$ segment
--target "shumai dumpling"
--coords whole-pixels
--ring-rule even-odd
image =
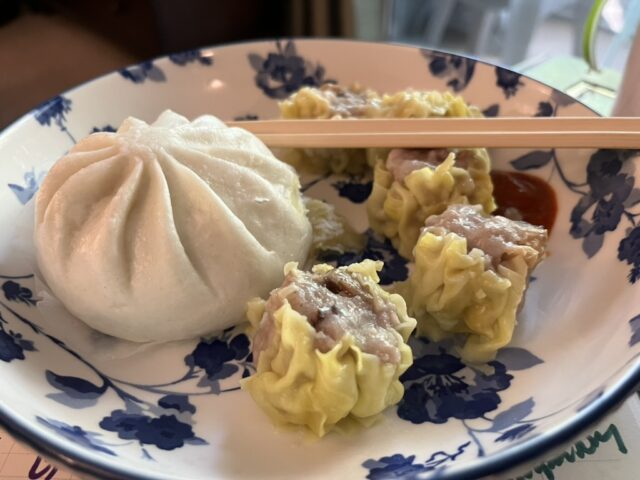
[[[355,420],[366,423],[389,406],[399,402],[404,392],[399,376],[412,364],[412,353],[406,342],[416,323],[407,313],[404,300],[398,294],[390,294],[379,287],[377,273],[382,267],[382,262],[367,261],[336,269],[326,264],[316,265],[310,273],[298,270],[293,263],[287,265],[285,280],[281,287],[273,291],[267,301],[259,300],[249,302],[248,317],[256,329],[252,342],[252,349],[257,372],[242,383],[259,405],[277,424],[291,424],[305,426],[318,436],[322,436],[339,424]]]
[[[300,194],[298,177],[291,167],[279,161],[259,139],[245,130],[228,127],[214,116],[204,115],[192,121],[167,110],[151,125],[134,118],[127,118],[115,133],[95,133],[77,143],[48,173],[36,199],[35,241],[40,270],[51,290],[72,313],[95,329],[113,336],[137,342],[178,340],[207,334],[244,321],[246,301],[256,296],[265,295],[282,282],[282,269],[287,262],[305,260],[311,241],[311,229]]]
[[[430,216],[440,214],[451,204],[479,204],[485,213],[491,213],[496,207],[493,197],[493,186],[490,175],[490,159],[485,149],[467,149],[455,151],[444,149],[394,149],[389,154],[385,162],[378,162],[375,168],[372,192],[366,204],[370,227],[376,232],[390,239],[393,245],[403,257],[410,259],[424,221]]]
[[[485,362],[494,358],[497,350],[510,342],[516,322],[516,315],[522,305],[530,274],[544,257],[548,237],[546,229],[520,221],[515,221],[499,216],[486,216],[480,206],[452,205],[443,214],[428,218],[414,251],[415,263],[407,281],[398,288],[406,300],[409,312],[418,320],[417,333],[437,342],[453,334],[462,334],[466,338],[460,352],[463,359],[472,362]]]
[[[462,97],[454,95],[450,92],[412,90],[408,89],[391,94],[382,94],[355,83],[348,87],[335,84],[325,84],[318,88],[312,87],[304,87],[279,104],[281,117],[287,119],[332,119],[341,120],[353,118],[417,118],[440,117],[481,117],[483,113],[476,107],[466,104]],[[320,174],[330,172],[335,173],[362,174],[375,164],[377,159],[386,157],[388,149],[282,149],[279,153],[280,158],[302,171]]]

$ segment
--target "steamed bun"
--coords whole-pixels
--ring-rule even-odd
[[[241,322],[248,299],[265,295],[282,281],[284,264],[291,261],[304,261],[311,243],[311,230],[299,192],[299,180],[293,169],[280,161],[253,135],[239,128],[230,128],[213,116],[204,115],[191,122],[174,112],[166,111],[152,124],[128,117],[115,133],[97,133],[85,138],[51,168],[37,196],[35,236],[39,268],[50,288],[71,312],[98,331],[136,342],[177,340],[204,335]]]

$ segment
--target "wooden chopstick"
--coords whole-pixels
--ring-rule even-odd
[[[409,148],[446,147],[535,148],[551,147],[568,148],[640,148],[640,118],[566,117],[502,117],[498,118],[439,118],[417,119],[355,119],[333,120],[275,120],[228,122],[228,125],[243,128],[255,134],[267,145],[273,147],[329,148],[402,147]]]

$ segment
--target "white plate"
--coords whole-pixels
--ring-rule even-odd
[[[616,152],[502,150],[494,154],[494,168],[526,170],[551,182],[560,204],[550,243],[551,255],[536,272],[512,345],[502,350],[495,361],[481,368],[465,366],[440,345],[413,342],[421,381],[413,385],[398,408],[389,408],[382,422],[353,436],[333,434],[317,441],[302,433],[276,430],[247,394],[237,389],[240,377],[251,370],[247,339],[229,332],[220,338],[131,350],[129,345],[109,344],[82,328],[36,283],[31,230],[33,196],[48,167],[78,140],[96,129],[114,128],[129,114],[150,121],[168,107],[191,118],[209,112],[226,119],[251,116],[268,117],[277,115],[276,101],[303,85],[334,79],[342,83],[361,82],[377,90],[389,92],[406,88],[455,90],[490,115],[594,115],[586,107],[544,85],[504,69],[461,57],[409,47],[329,40],[302,40],[240,44],[178,54],[110,74],[52,99],[8,128],[0,138],[0,395],[0,420],[14,433],[49,454],[89,474],[142,478],[393,478],[420,473],[441,478],[478,477],[539,454],[584,428],[625,397],[640,378],[640,322],[637,278],[640,274],[640,227],[635,227],[640,198],[635,178],[636,161]],[[333,201],[361,229],[367,228],[362,202],[369,186],[355,179],[328,178],[307,189],[309,194]],[[402,276],[405,267],[388,246],[371,241],[367,253],[389,261],[388,276]]]

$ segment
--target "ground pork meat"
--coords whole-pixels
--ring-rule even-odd
[[[322,274],[294,270],[288,273],[282,286],[272,292],[265,306],[265,313],[254,339],[254,356],[268,346],[274,334],[273,313],[281,307],[286,300],[294,310],[305,316],[316,331],[314,341],[316,348],[324,353],[328,352],[347,334],[352,336],[357,346],[364,352],[378,356],[383,362],[397,364],[400,360],[398,338],[393,329],[400,323],[396,308],[393,304],[371,292],[368,286],[361,282],[356,274],[350,273],[342,267]]]
[[[442,214],[429,217],[426,221],[422,233],[429,232],[440,235],[447,232],[451,232],[467,239],[468,250],[475,248],[482,250],[489,258],[492,266],[496,268],[499,264],[512,255],[522,254],[531,270],[543,258],[548,238],[547,230],[543,227],[535,226],[525,222],[512,220],[501,216],[484,216],[481,207],[468,205],[451,205]]]
[[[357,86],[350,87],[350,88],[333,84],[325,84],[320,89],[321,94],[329,103],[331,107],[331,117],[349,118],[366,116],[367,111],[372,104],[371,92]]]
[[[386,161],[386,168],[393,176],[396,182],[400,182],[413,171],[428,167],[435,169],[439,165],[446,159],[451,151],[446,149],[409,149],[397,148],[390,151]],[[472,150],[461,150],[455,154],[455,166],[466,169],[474,154]]]

